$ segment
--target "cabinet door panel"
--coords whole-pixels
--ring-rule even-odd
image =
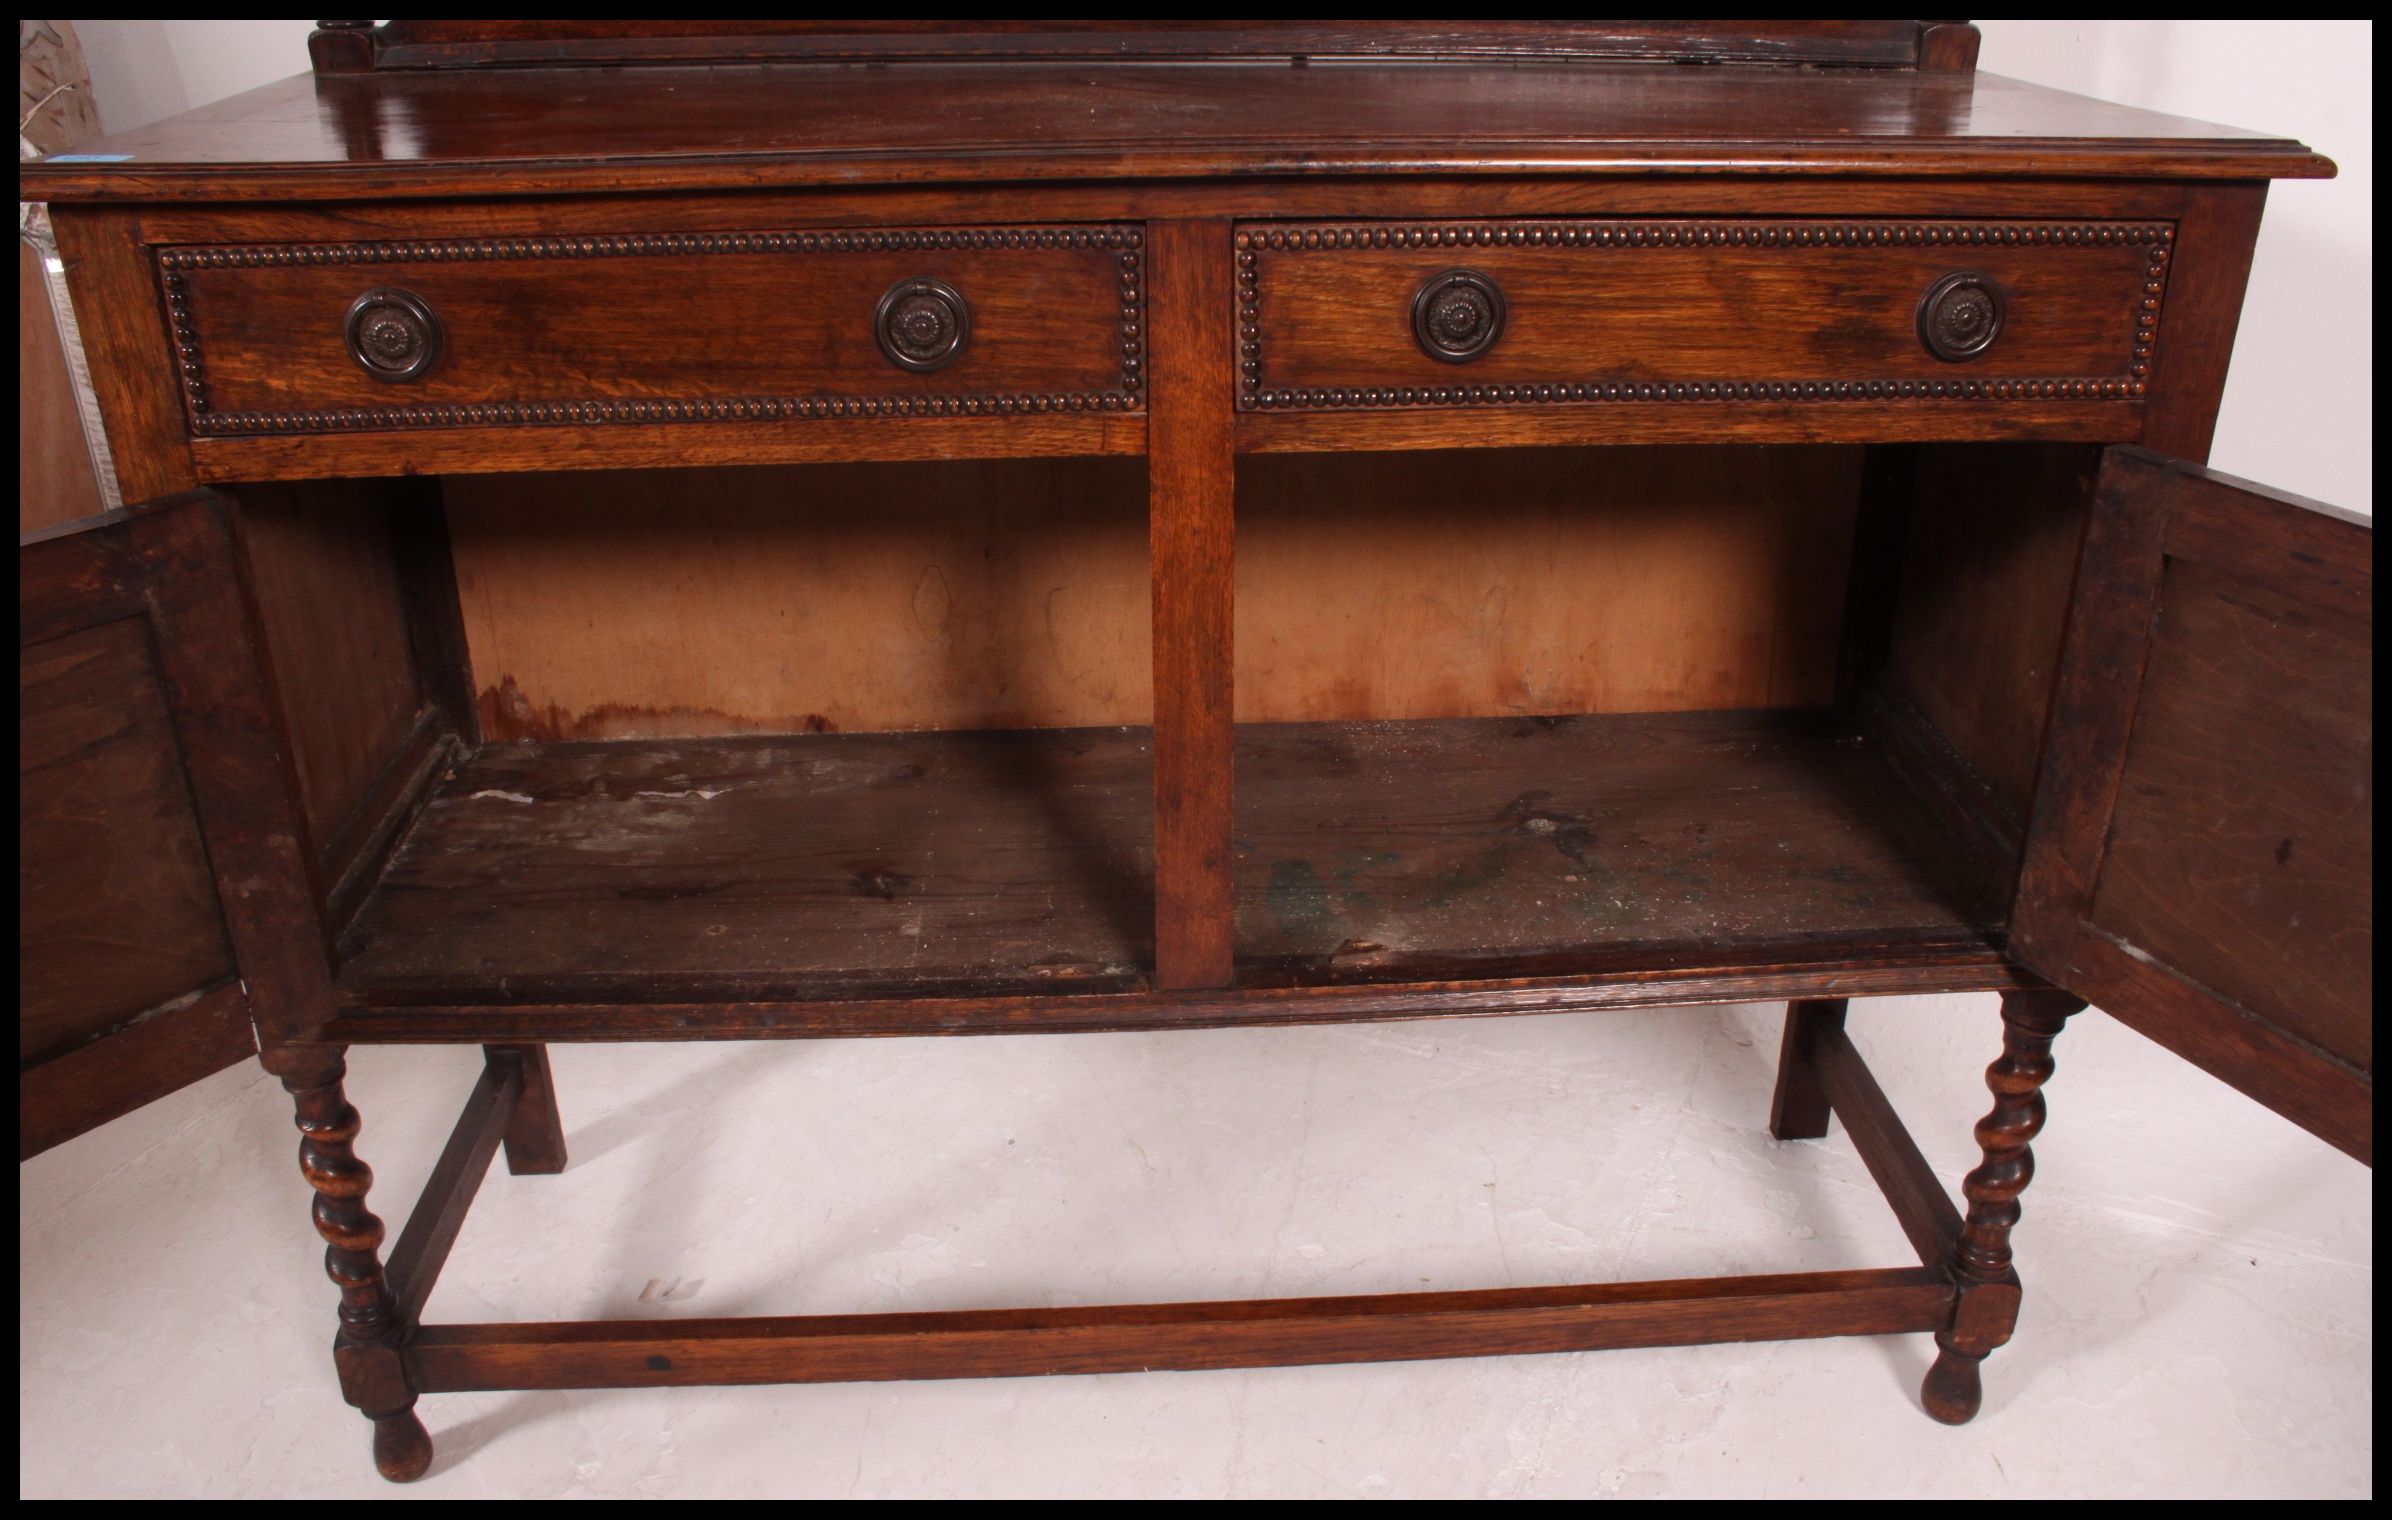
[[[244,1058],[256,1049],[253,1016],[279,1027],[291,1021],[254,995],[261,966],[281,984],[290,935],[273,921],[284,900],[309,889],[280,743],[265,720],[264,679],[242,617],[245,601],[221,504],[202,493],[33,535],[20,545],[20,1154],[29,1156]]]
[[[2372,1061],[2372,544],[2365,521],[2133,448],[2106,457],[2078,582],[2044,773],[2015,915],[2014,950],[2020,960],[2361,1159],[2371,1161]]]

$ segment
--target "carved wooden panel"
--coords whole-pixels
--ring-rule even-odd
[[[203,436],[497,425],[585,425],[1139,411],[1142,404],[1139,228],[1075,227],[642,234],[164,248],[157,259],[190,430]],[[940,324],[902,342],[888,321]],[[908,340],[933,361],[910,358]]]
[[[2060,400],[2136,404],[2148,394],[2175,228],[2166,222],[2093,222],[1690,219],[1432,223],[1250,224],[1238,232],[1239,406],[1251,410],[1664,402],[1914,401],[1927,407]],[[1429,334],[1426,302],[1461,327],[1443,338]]]

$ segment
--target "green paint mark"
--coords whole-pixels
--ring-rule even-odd
[[[1266,893],[1266,903],[1280,933],[1301,944],[1334,933],[1337,914],[1329,887],[1321,881],[1311,861],[1298,859],[1274,861]]]

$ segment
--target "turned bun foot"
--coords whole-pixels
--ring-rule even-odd
[[[424,1475],[433,1459],[433,1444],[426,1429],[411,1407],[394,1414],[374,1418],[373,1453],[377,1469],[385,1479],[395,1482],[410,1482]]]
[[[1942,1343],[1939,1336],[1939,1353],[1922,1384],[1921,1397],[1926,1412],[1939,1422],[1955,1426],[1967,1423],[1980,1411],[1982,1400],[1981,1366],[1984,1354],[1966,1352]]]

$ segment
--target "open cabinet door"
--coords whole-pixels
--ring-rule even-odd
[[[2372,1164],[2372,852],[2371,531],[2366,520],[2138,449],[2117,447],[2106,454],[2076,587],[2014,920],[2014,958],[2358,1158]]]
[[[229,531],[217,500],[198,494],[145,510],[84,519],[20,539],[20,1157],[29,1156],[242,1059],[257,1047],[206,839],[214,830],[193,772],[209,765],[205,712],[227,684],[255,691],[258,671],[240,617],[241,595]]]

